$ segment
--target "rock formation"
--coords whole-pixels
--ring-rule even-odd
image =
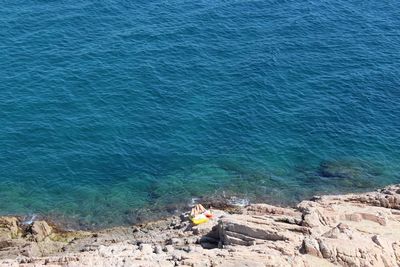
[[[314,197],[312,200],[303,201],[293,208],[277,207],[265,204],[254,204],[238,209],[236,213],[216,210],[214,219],[207,223],[196,226],[192,226],[187,218],[187,214],[141,225],[108,229],[96,232],[69,232],[61,231],[43,221],[37,221],[29,225],[23,225],[20,219],[13,217],[0,217],[0,266],[253,266],[400,266],[400,186],[390,186],[372,193]]]

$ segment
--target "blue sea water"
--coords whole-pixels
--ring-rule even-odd
[[[0,214],[40,215],[70,222],[75,227],[87,228],[126,224],[176,211],[195,197],[232,196],[257,201],[290,204],[315,194],[364,191],[400,181],[400,2],[396,0],[372,1],[283,0],[245,1],[210,0],[106,1],[80,0],[72,1],[2,0],[0,12]]]

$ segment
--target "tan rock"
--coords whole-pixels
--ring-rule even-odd
[[[0,217],[0,239],[2,236],[7,237],[13,239],[13,238],[17,238],[21,233],[21,231],[19,227],[20,221],[17,217],[5,216],[4,217]]]
[[[0,266],[193,266],[297,266],[301,267],[342,266],[400,266],[400,185],[395,185],[371,193],[325,196],[316,197],[311,200],[303,201],[295,208],[287,208],[277,207],[266,204],[257,204],[244,207],[239,214],[228,214],[223,211],[216,211],[217,216],[207,224],[191,227],[184,219],[180,222],[175,218],[149,223],[133,232],[131,227],[113,228],[87,235],[60,234],[52,229],[46,222],[35,222],[28,230],[27,239],[20,234],[19,219],[0,217]],[[41,255],[52,255],[45,257],[37,257]]]
[[[43,241],[46,237],[50,236],[52,232],[52,227],[48,225],[46,221],[36,221],[34,222],[33,222],[30,228],[31,233],[34,238],[37,242]]]
[[[38,245],[36,244],[38,243],[31,242],[33,243],[28,243],[22,246],[20,250],[21,255],[25,256],[26,257],[31,257],[36,256],[40,254],[40,250]]]
[[[313,256],[322,257],[322,255],[320,249],[319,243],[315,238],[309,237],[305,237],[303,241],[302,250],[303,253],[308,254]]]

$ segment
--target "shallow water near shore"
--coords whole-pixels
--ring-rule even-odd
[[[3,2],[0,17],[0,214],[12,214],[46,216],[66,222],[74,227],[93,228],[127,224],[176,212],[198,197],[231,197],[289,205],[315,194],[366,191],[400,181],[400,3],[396,1],[337,1],[333,3],[323,1],[104,1],[77,0],[73,2],[9,1]]]

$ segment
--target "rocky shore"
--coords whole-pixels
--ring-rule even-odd
[[[0,217],[0,266],[253,266],[391,266],[400,266],[400,185],[395,185],[369,193],[328,196],[317,196],[310,200],[303,201],[293,208],[278,207],[265,204],[255,204],[223,211],[214,209],[215,217],[210,222],[196,226],[192,226],[186,214],[132,227],[120,227],[95,232],[77,231],[63,231],[44,221],[36,221],[30,224],[23,224],[19,217]]]

